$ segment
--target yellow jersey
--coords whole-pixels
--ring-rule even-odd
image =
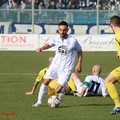
[[[117,49],[117,56],[119,56],[120,58],[120,29],[118,29],[115,34],[115,36],[116,44],[115,42]],[[120,82],[120,66],[116,68],[110,73]]]
[[[117,49],[118,54],[120,57],[120,29],[116,31],[118,32],[115,33],[116,44],[115,42]]]
[[[43,80],[43,78],[48,68],[47,66],[46,68],[42,69],[39,73],[36,79],[37,82],[41,82],[39,81]]]

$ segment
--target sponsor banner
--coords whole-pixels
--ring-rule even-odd
[[[68,33],[71,34],[76,34],[80,35],[85,34],[97,34],[97,31],[98,29],[96,24],[69,24],[69,29]],[[49,24],[41,23],[39,24],[35,24],[34,27],[34,34],[54,34],[58,33],[57,28],[58,30],[58,25],[56,24]],[[21,33],[25,34],[29,33],[27,34],[33,33],[32,29],[32,27],[33,29],[32,24],[22,23],[13,23],[12,26],[12,32],[14,33],[21,34]],[[111,29],[108,24],[102,24],[104,25],[99,25],[99,34],[108,34],[113,33]]]
[[[52,39],[58,35],[56,34],[49,34],[45,35],[41,34],[1,34],[0,37],[0,50],[3,51],[33,51],[37,48],[43,45],[49,41],[51,39]],[[114,36],[114,35],[110,34],[112,35],[74,35],[77,39],[79,43],[80,43],[83,51],[116,51]],[[48,50],[49,51],[55,51],[55,47],[53,47]]]
[[[25,51],[29,50],[30,51],[35,50],[38,46],[38,39],[39,35],[37,34],[32,34],[34,35],[30,34],[1,34],[0,37],[0,50],[3,51],[1,50],[6,51],[13,51],[11,50],[18,51]]]
[[[75,36],[78,40],[82,47],[83,51],[116,51],[116,49],[114,35],[83,35],[79,36]]]
[[[11,22],[0,22],[0,34],[8,34],[9,30],[9,29]]]
[[[81,45],[83,51],[116,51],[114,36],[115,35],[74,35],[77,39]],[[55,35],[40,35],[39,43],[40,45],[38,46],[41,46],[48,42],[49,40],[57,36]],[[54,51],[55,49],[55,47],[51,48],[50,50]]]

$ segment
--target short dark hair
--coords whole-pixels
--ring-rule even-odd
[[[63,25],[67,26],[68,28],[68,23],[65,21],[61,21],[58,25],[58,26]]]
[[[111,17],[110,20],[110,24],[114,24],[112,25],[116,26],[120,27],[120,17],[116,15],[115,15]]]

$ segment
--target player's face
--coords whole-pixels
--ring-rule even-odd
[[[113,24],[110,24],[110,26],[113,32],[114,32],[114,28]]]
[[[61,38],[66,38],[67,33],[68,31],[68,27],[65,25],[60,25],[59,27],[58,25],[58,30]]]

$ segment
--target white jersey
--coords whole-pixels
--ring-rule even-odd
[[[108,94],[107,91],[107,90],[104,84],[104,81],[100,76],[90,75],[86,77],[84,82],[83,85],[84,86],[88,88],[86,93],[84,94],[86,95],[93,94],[94,95],[98,95],[102,94],[102,96],[106,96]]]
[[[100,95],[104,96],[104,97],[108,95],[106,87],[105,87],[103,79],[99,76],[91,75],[90,75],[86,77],[84,83],[83,83],[79,80],[78,80],[74,82],[77,88],[77,92],[80,93],[81,93],[83,87],[87,87],[87,90],[86,90],[84,95],[82,96],[93,95]]]
[[[77,40],[77,38],[76,40],[73,36],[69,35],[68,35],[66,39],[61,39],[59,36],[53,40],[52,39],[49,43],[50,46],[56,46],[56,54],[54,58],[53,59],[52,64],[56,65],[58,68],[59,69],[68,69],[70,71],[72,70],[76,59],[76,52],[81,50],[81,47]]]
[[[59,36],[54,39],[53,39],[47,43],[51,46],[56,46],[56,53],[48,70],[46,73],[45,77],[43,78],[48,78],[55,79],[55,77],[59,77],[58,79],[58,83],[60,78],[60,81],[64,81],[64,82],[60,84],[64,85],[63,84],[65,85],[65,82],[67,82],[72,72],[76,58],[76,53],[79,51],[81,51],[81,47],[77,40],[77,39],[70,35],[68,35],[66,39],[61,39],[60,36]]]

